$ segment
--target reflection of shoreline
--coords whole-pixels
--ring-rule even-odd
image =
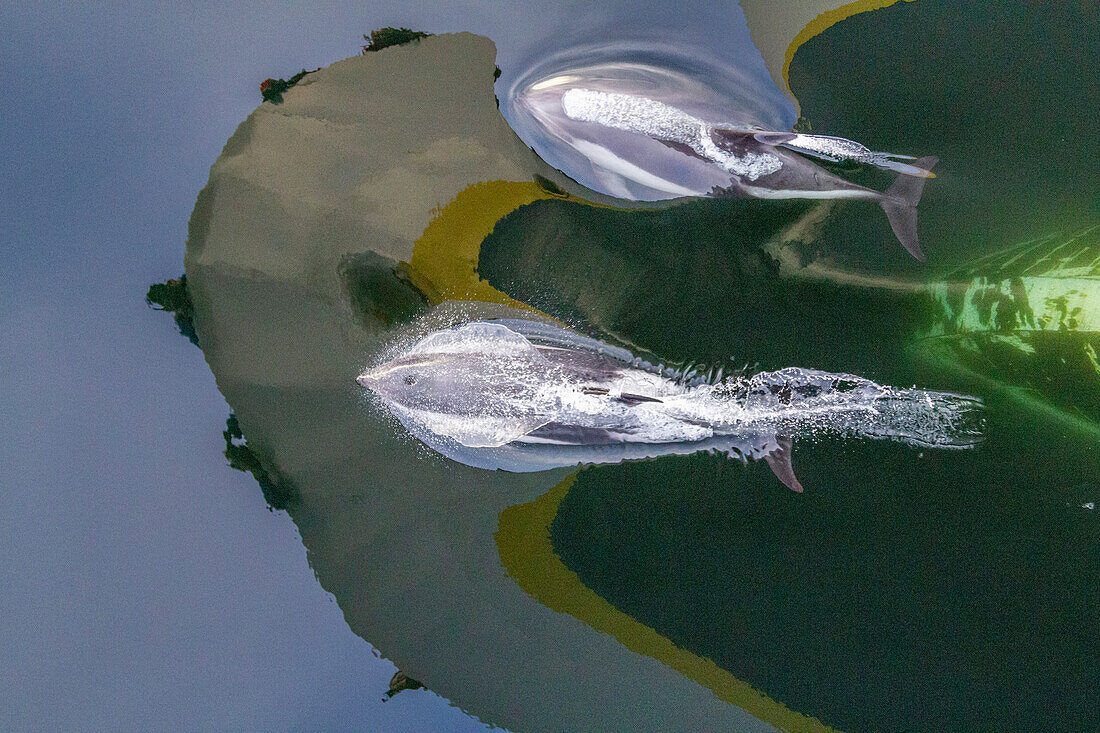
[[[765,0],[741,0],[741,5],[747,20],[752,38],[776,84],[785,95],[799,108],[799,102],[789,85],[789,69],[794,56],[800,46],[837,23],[855,14],[884,8],[894,4],[900,0],[858,0],[846,3],[841,0],[803,0],[797,3],[776,3]]]
[[[690,679],[708,688],[718,697],[783,730],[828,731],[834,730],[814,718],[795,712],[735,677],[712,661],[675,645],[671,640],[616,608],[611,603],[583,584],[579,577],[562,563],[554,551],[550,539],[550,526],[562,501],[579,475],[574,473],[532,502],[512,506],[501,512],[495,537],[501,561],[508,573],[524,591],[552,610],[575,617],[600,632],[611,635],[632,651],[658,660]]]
[[[225,444],[224,454],[231,468],[251,474],[259,486],[269,509],[273,511],[287,510],[299,501],[299,492],[293,484],[284,478],[277,475],[277,471],[268,468],[254,450],[248,444],[235,416],[232,412],[226,422],[226,428],[222,433]]]
[[[199,345],[198,338],[194,324],[194,308],[187,285],[186,275],[182,275],[177,279],[170,279],[163,283],[155,283],[150,286],[145,297],[146,304],[159,310],[172,313],[179,332],[195,345]]]
[[[278,471],[265,465],[259,454],[247,442],[234,413],[231,412],[222,435],[225,442],[224,455],[229,466],[233,469],[251,474],[256,481],[270,510],[286,510],[298,500],[298,491],[290,482],[278,476]],[[146,303],[151,306],[159,306],[157,310],[172,313],[179,332],[193,344],[199,346],[194,324],[194,306],[188,288],[186,274],[177,279],[170,279],[164,283],[155,283],[149,287],[146,297]]]
[[[299,490],[299,500],[289,509],[320,585],[335,596],[350,628],[414,678],[486,720],[520,729],[531,725],[559,729],[763,729],[768,726],[661,663],[629,651],[614,639],[535,602],[503,571],[493,538],[498,514],[509,505],[529,501],[561,480],[561,472],[523,475],[478,471],[423,455],[423,448],[377,413],[354,385],[354,378],[387,342],[402,336],[406,315],[437,299],[478,297],[531,319],[535,314],[478,278],[476,249],[497,221],[485,212],[510,211],[524,202],[583,192],[523,146],[499,114],[493,97],[494,46],[484,37],[454,33],[336,63],[304,78],[278,106],[263,104],[240,126],[213,167],[190,222],[186,264],[205,358],[244,432]],[[371,308],[372,293],[393,295],[396,307]],[[469,311],[488,306],[447,302],[436,308]]]

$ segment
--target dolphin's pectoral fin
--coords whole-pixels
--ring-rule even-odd
[[[764,458],[774,474],[785,486],[796,492],[802,492],[803,488],[794,473],[791,459],[792,443],[791,438],[787,436],[776,436],[777,447]]]
[[[654,397],[623,392],[618,396],[618,400],[629,405],[634,405],[642,403],[660,403],[663,401]]]
[[[450,420],[438,420],[429,428],[435,433],[446,436],[467,447],[476,448],[497,448],[522,438],[536,431],[548,423],[548,419],[531,416],[514,415],[504,418],[499,417],[487,418],[472,418],[467,416]]]
[[[610,389],[604,388],[586,386],[581,389],[581,393],[589,395],[606,395],[610,393]]]

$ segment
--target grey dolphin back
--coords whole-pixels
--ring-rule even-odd
[[[610,345],[561,327],[546,323],[519,319],[495,319],[487,322],[503,326],[524,337],[534,346],[586,351],[595,354],[605,356],[626,366],[632,366],[635,361],[634,355],[628,350]]]

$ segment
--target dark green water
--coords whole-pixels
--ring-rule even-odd
[[[1079,504],[1100,492],[1100,473],[1095,458],[1057,432],[997,404],[986,444],[969,453],[924,453],[892,445],[832,441],[796,446],[795,466],[808,493],[798,496],[779,491],[765,466],[742,466],[710,455],[583,470],[551,527],[554,548],[570,568],[619,608],[793,707],[849,730],[1091,729],[1095,722],[1097,585],[1100,574],[1100,522]]]
[[[493,285],[563,320],[628,344],[641,345],[669,360],[736,369],[746,364],[769,370],[800,363],[826,370],[856,372],[874,379],[904,381],[914,378],[900,357],[910,336],[934,317],[931,301],[916,295],[785,278],[764,244],[812,210],[803,201],[759,206],[759,202],[703,200],[656,212],[616,211],[549,199],[523,207],[501,221],[482,247],[478,273]],[[874,208],[869,215],[884,219]]]
[[[795,446],[795,467],[808,493],[797,496],[782,492],[764,465],[744,467],[710,454],[585,469],[566,497],[552,527],[553,545],[565,564],[616,607],[788,704],[845,730],[1087,730],[1099,725],[1100,520],[1082,504],[1100,499],[1100,454],[1094,433],[1022,407],[994,384],[919,360],[918,336],[939,318],[926,293],[784,279],[763,245],[809,210],[806,204],[706,201],[652,213],[612,211],[543,200],[507,216],[481,248],[480,275],[515,297],[586,329],[651,349],[673,360],[770,369],[793,364],[859,373],[880,381],[978,393],[988,402],[987,441],[976,451],[923,453],[896,445],[828,440]],[[805,44],[796,55],[789,78],[813,129],[864,141],[873,148],[938,153],[942,161],[921,205],[922,237],[938,262],[965,262],[1031,237],[1060,232],[1064,237],[1100,222],[1100,137],[1097,126],[1100,30],[1095,9],[1076,3],[1030,5],[917,2],[857,16]],[[1098,416],[1096,367],[1072,362],[1097,337],[1068,329],[1034,338],[1037,355],[987,342],[971,369],[1024,387],[1095,426]],[[934,283],[946,269],[919,266],[894,249],[877,208],[852,203],[830,218],[808,250],[837,254],[853,270],[884,273],[904,284]],[[1100,241],[1083,239],[1087,260],[1100,257]],[[988,330],[1010,335],[1017,327],[1016,316]]]
[[[1100,13],[1093,2],[1030,3],[1026,2],[969,3],[940,0],[918,0],[852,16],[801,46],[790,67],[790,84],[814,130],[860,140],[873,149],[896,149],[939,156],[939,179],[928,187],[921,208],[921,237],[935,249],[937,261],[960,262],[1051,231],[1067,233],[1095,224],[1100,212],[1100,136],[1096,135],[1100,93]],[[858,229],[851,233],[851,243],[876,260],[878,251]]]

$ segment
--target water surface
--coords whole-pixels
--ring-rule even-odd
[[[47,554],[31,577],[66,580],[37,596],[13,594],[22,629],[53,608],[52,641],[76,651],[71,670],[20,665],[16,722],[41,719],[43,689],[55,699],[125,698],[92,723],[148,722],[140,706],[150,693],[170,691],[169,711],[185,711],[202,678],[224,691],[197,723],[290,724],[286,709],[260,711],[233,703],[270,679],[260,653],[210,663],[210,618],[280,606],[273,589],[297,572],[303,611],[292,618],[319,634],[311,650],[335,649],[349,671],[371,651],[348,628],[411,676],[483,720],[519,729],[1087,729],[1097,728],[1099,529],[1097,11],[1086,5],[912,1],[852,15],[799,36],[785,69],[752,53],[781,31],[746,22],[734,7],[520,6],[508,18],[473,6],[394,21],[435,32],[471,29],[331,65],[260,107],[236,131],[196,205],[187,244],[186,270],[202,356],[228,406],[203,376],[199,352],[179,337],[170,364],[144,360],[143,337],[112,342],[139,314],[26,295],[52,281],[40,272],[4,312],[32,348],[8,373],[64,406],[56,385],[126,380],[129,390],[74,392],[90,417],[45,423],[73,464],[128,467],[113,501],[93,501],[97,487],[116,485],[109,470],[48,494],[99,551]],[[806,492],[790,493],[761,463],[739,464],[717,454],[522,474],[483,470],[445,459],[413,438],[353,383],[416,323],[540,317],[677,369],[773,370],[794,365],[982,397],[987,407],[986,442],[966,453],[824,437],[795,444],[796,467]],[[844,136],[876,149],[939,157],[919,209],[926,266],[897,247],[878,207],[854,203],[701,199],[670,203],[627,201],[595,186],[575,160],[533,142],[509,96],[524,80],[624,59],[702,81],[686,97],[710,109],[749,104],[751,115],[780,127]],[[251,470],[262,480],[246,501],[286,508],[290,543],[247,543],[236,553],[174,552],[139,576],[128,571],[164,543],[134,531],[181,525],[163,519],[165,506],[208,518],[231,537],[242,512],[224,515],[204,492],[229,475],[223,461]],[[325,684],[319,651],[307,665],[302,625],[275,625],[289,685],[326,710],[332,689],[345,705],[339,721],[381,721],[377,709],[347,704],[368,686],[379,699],[391,666],[360,688],[350,671]],[[109,275],[111,302],[139,306],[145,284],[178,274],[171,246],[143,265],[135,279],[125,246],[107,251],[90,272]],[[156,416],[134,434],[113,394],[154,391],[104,345],[124,342],[150,373],[176,375],[138,414]],[[254,79],[197,162],[172,157],[196,190],[228,131],[254,106]],[[253,75],[288,75],[353,53],[333,40]],[[239,573],[272,580],[263,595],[208,571],[236,555],[262,558]],[[157,456],[202,445],[200,466],[175,483],[170,466],[138,471]],[[206,432],[193,421],[177,441],[152,441],[202,392]],[[893,176],[843,163],[830,170],[880,190]],[[193,189],[177,193],[167,240],[181,237]],[[122,214],[108,227],[96,218],[79,231],[152,232]],[[35,328],[35,313],[80,312],[63,331]],[[22,484],[64,485],[26,461]],[[354,22],[314,17],[317,41]],[[194,633],[165,632],[159,618],[194,621]],[[150,663],[149,648],[176,650],[181,662]],[[315,610],[327,590],[339,607],[335,618]],[[40,413],[23,398],[17,412],[37,426]],[[38,432],[11,443],[29,452],[42,444]],[[61,269],[77,293],[86,268]],[[54,658],[19,645],[21,660]],[[202,539],[172,539],[173,547],[204,547]]]

